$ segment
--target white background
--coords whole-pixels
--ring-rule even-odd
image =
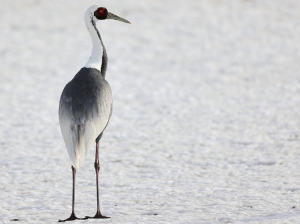
[[[76,221],[72,223],[300,223],[300,73],[300,2],[295,0],[189,0],[185,1],[173,0],[115,0],[105,1],[53,0],[49,1],[27,0],[1,1],[0,14],[0,223],[11,223],[11,219],[19,219],[21,223],[55,223],[59,219],[69,218],[71,211],[72,178],[69,158],[60,132],[58,120],[58,101],[63,88],[88,60],[93,46],[83,20],[84,11],[93,4],[107,7],[109,11],[129,20],[131,25],[112,20],[99,22],[98,27],[107,50],[109,60],[107,78],[112,88],[114,101],[113,115],[100,143],[100,193],[102,214],[113,217],[108,220],[96,220]],[[96,197],[93,147],[76,177],[76,214],[80,217],[95,215],[96,210]]]

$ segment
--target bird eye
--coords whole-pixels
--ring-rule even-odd
[[[106,19],[108,14],[108,12],[106,8],[102,7],[98,8],[94,13],[94,15],[97,19],[102,20]]]

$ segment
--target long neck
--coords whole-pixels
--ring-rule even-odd
[[[105,77],[107,66],[107,62],[108,60],[105,47],[103,43],[99,32],[96,26],[96,22],[91,18],[87,20],[85,20],[86,25],[91,37],[93,45],[92,53],[87,63],[84,67],[89,68],[94,68],[100,70],[103,76],[104,77]]]

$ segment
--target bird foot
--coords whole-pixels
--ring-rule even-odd
[[[78,218],[73,212],[70,217],[68,219],[62,220],[57,221],[59,222],[63,222],[77,220],[85,220],[88,218]]]
[[[99,212],[98,211],[94,217],[91,217],[87,216],[84,218],[89,219],[107,219],[111,217],[104,216]]]

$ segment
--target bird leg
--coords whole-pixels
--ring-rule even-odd
[[[76,219],[80,220],[84,220],[87,218],[77,218],[74,211],[75,207],[75,181],[76,169],[72,166],[73,182],[73,187],[72,202],[72,211],[71,216],[67,219],[63,220],[59,220],[58,222],[62,222],[69,221],[78,220]]]
[[[97,212],[95,216],[94,217],[90,217],[86,216],[86,218],[103,219],[109,218],[111,217],[103,216],[100,211],[100,206],[99,191],[98,176],[100,168],[99,157],[99,153],[98,155],[99,149],[99,141],[102,136],[102,132],[96,140],[96,151],[94,167],[95,167],[96,177],[97,193]]]

